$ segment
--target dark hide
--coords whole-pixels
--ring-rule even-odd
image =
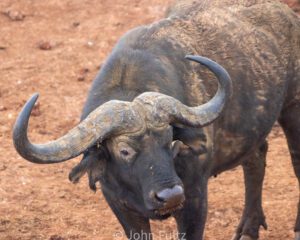
[[[186,54],[201,55],[211,58],[227,69],[233,81],[233,94],[220,118],[212,124],[202,129],[193,129],[182,126],[170,126],[160,130],[148,128],[138,136],[125,136],[126,147],[118,148],[121,136],[112,137],[99,146],[88,149],[81,162],[71,171],[70,178],[74,183],[87,171],[91,188],[95,191],[95,182],[100,181],[103,194],[122,225],[128,237],[135,233],[150,233],[149,219],[163,219],[173,215],[178,223],[178,230],[182,235],[182,239],[193,240],[202,240],[207,210],[207,184],[209,177],[239,165],[243,165],[246,187],[246,204],[244,213],[234,239],[257,239],[260,226],[266,227],[265,219],[261,205],[261,192],[263,180],[267,147],[266,138],[275,121],[279,119],[287,136],[297,177],[300,178],[300,117],[300,22],[298,17],[287,7],[275,1],[216,1],[198,1],[180,1],[169,9],[169,17],[149,26],[143,26],[130,31],[119,41],[94,81],[82,114],[82,120],[97,107],[111,99],[132,101],[137,95],[147,91],[159,92],[172,96],[187,105],[193,106],[205,103],[216,92],[216,82],[210,72],[196,64],[183,60]],[[151,211],[157,209],[155,201],[150,200],[151,192],[157,192],[164,188],[170,188],[175,184],[184,186],[185,201],[182,209],[169,209],[159,212]],[[295,231],[300,231],[300,214],[298,214]],[[181,141],[175,145],[171,148],[171,141]],[[126,156],[119,157],[119,148]],[[128,154],[134,156],[127,161]]]

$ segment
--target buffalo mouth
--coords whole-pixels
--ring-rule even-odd
[[[171,207],[165,207],[158,209],[157,209],[154,211],[155,215],[164,217],[162,216],[172,215],[174,212],[183,208],[183,202],[179,204]]]
[[[159,217],[173,214],[176,211],[182,208],[185,200],[184,189],[182,184],[180,183],[176,183],[178,184],[173,185],[173,187],[165,187],[158,191],[151,191],[150,194],[150,207],[152,204],[152,212],[153,212],[155,216]]]

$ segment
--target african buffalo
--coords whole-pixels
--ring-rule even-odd
[[[106,200],[122,225],[128,238],[134,234],[142,239],[151,235],[149,219],[164,219],[172,215],[176,218],[181,239],[194,240],[203,239],[207,208],[207,184],[210,177],[241,164],[244,171],[246,191],[244,211],[234,239],[257,239],[260,226],[267,228],[261,202],[267,147],[266,138],[275,121],[279,121],[287,137],[295,173],[300,179],[300,20],[287,6],[276,1],[260,0],[188,0],[176,2],[168,11],[168,17],[152,24],[133,29],[120,39],[94,81],[84,108],[81,123],[61,138],[45,144],[31,144],[27,137],[27,129],[30,113],[37,99],[36,94],[26,103],[15,124],[13,136],[15,146],[20,155],[33,163],[58,163],[75,157],[83,153],[83,160],[70,172],[70,181],[77,182],[84,173],[88,173],[91,188],[95,189],[95,183],[99,181]],[[296,240],[300,240],[300,213],[299,209],[295,228]],[[213,72],[218,81],[213,80]]]

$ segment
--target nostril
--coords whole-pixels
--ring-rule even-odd
[[[176,185],[172,188],[168,188],[161,191],[155,194],[155,197],[158,201],[166,203],[172,205],[180,204],[184,199],[184,192],[183,188],[179,185]]]

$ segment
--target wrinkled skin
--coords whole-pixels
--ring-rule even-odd
[[[129,238],[134,234],[142,239],[145,234],[151,238],[149,219],[164,219],[172,215],[176,218],[181,240],[202,240],[207,211],[207,186],[209,177],[239,165],[243,166],[246,189],[244,212],[233,240],[252,240],[258,238],[260,225],[267,228],[261,202],[261,195],[267,148],[266,138],[276,120],[282,125],[287,136],[296,176],[300,179],[300,150],[299,146],[300,126],[299,118],[300,114],[300,23],[298,18],[286,7],[279,3],[261,0],[253,1],[216,0],[198,1],[180,1],[169,9],[169,17],[151,25],[134,29],[121,38],[94,81],[82,114],[82,121],[99,106],[110,100],[132,101],[138,95],[148,91],[164,93],[177,99],[188,106],[197,106],[203,104],[213,96],[217,87],[210,72],[196,64],[184,60],[184,56],[189,53],[206,56],[218,62],[228,70],[233,82],[232,95],[220,117],[212,124],[199,129],[189,128],[179,124],[153,124],[156,118],[146,122],[146,126],[138,132],[130,132],[112,136],[86,150],[83,159],[70,173],[70,180],[76,183],[86,171],[89,176],[90,187],[95,190],[96,182],[100,181],[103,193],[108,203],[119,220]],[[300,232],[300,214],[298,210],[295,231]],[[298,233],[295,240],[300,240]]]

